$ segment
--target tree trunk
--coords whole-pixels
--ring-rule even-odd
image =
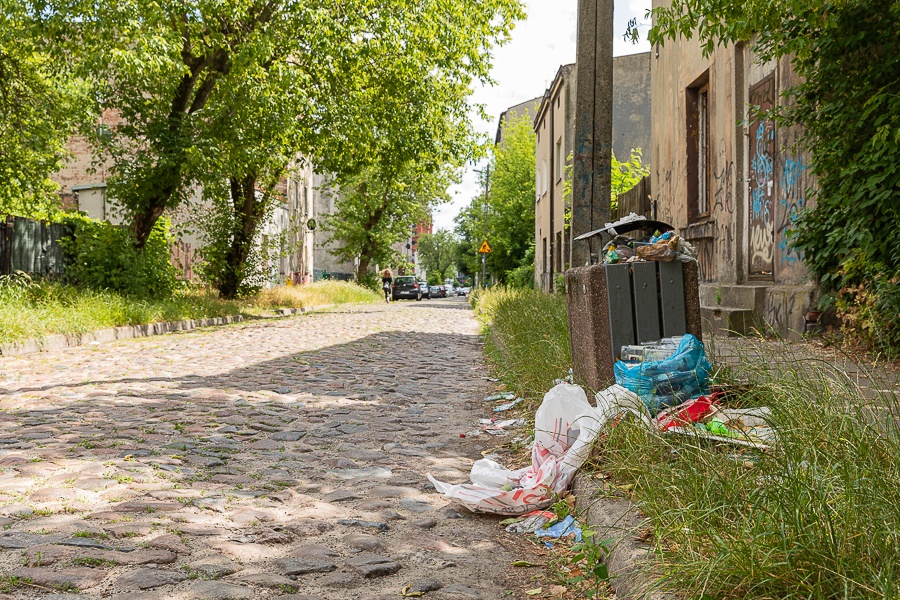
[[[361,253],[357,273],[357,281],[361,282],[367,273],[370,263],[370,257],[364,257]]]
[[[230,178],[231,198],[235,213],[234,227],[231,242],[216,287],[222,299],[234,299],[240,290],[246,276],[246,265],[259,224],[265,213],[265,201],[256,199],[256,174],[251,174],[239,179]]]

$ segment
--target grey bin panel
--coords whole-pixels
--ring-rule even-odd
[[[640,263],[633,263],[633,287],[636,342],[640,344],[657,341],[662,338],[660,322],[660,312],[656,300],[658,296],[656,263],[650,262]]]
[[[659,268],[660,304],[660,309],[662,320],[663,337],[678,336],[683,335],[687,329],[685,309],[685,300],[683,267],[680,261],[665,263],[657,263]]]
[[[618,357],[622,346],[634,344],[634,323],[632,303],[632,294],[630,276],[630,266],[626,264],[619,264],[615,265],[607,265],[606,270],[607,295],[609,306],[609,327],[613,356]]]

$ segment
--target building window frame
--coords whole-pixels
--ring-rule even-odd
[[[686,97],[687,181],[688,219],[691,224],[708,218],[711,214],[710,192],[711,188],[712,157],[711,144],[712,137],[711,124],[711,112],[709,71],[707,70],[686,89]]]

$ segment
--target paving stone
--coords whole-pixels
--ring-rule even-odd
[[[190,554],[190,549],[182,540],[179,536],[171,534],[167,534],[148,541],[147,544],[151,547],[166,550],[178,554]]]
[[[419,519],[409,522],[416,527],[423,529],[431,529],[437,526],[438,522],[435,518],[431,517],[427,517],[425,518]]]
[[[238,564],[224,557],[209,557],[192,562],[188,564],[188,569],[197,573],[202,579],[219,579],[237,572],[239,568]]]
[[[364,534],[352,534],[344,537],[344,543],[348,546],[360,550],[369,551],[384,550],[384,544],[380,538],[376,536]]]
[[[345,502],[359,499],[360,495],[348,490],[336,490],[322,497],[322,500],[326,502]]]
[[[142,568],[135,570],[126,572],[117,579],[116,583],[120,588],[146,590],[181,582],[189,577],[183,573],[158,569]]]
[[[373,578],[391,575],[399,571],[401,567],[399,563],[383,556],[367,553],[363,553],[347,561],[348,565],[359,572],[364,578]]]
[[[200,581],[191,584],[182,592],[179,593],[180,597],[186,600],[240,600],[251,599],[255,597],[255,593],[253,589],[249,587],[228,583],[221,581]]]
[[[333,571],[337,568],[334,562],[323,558],[305,557],[288,557],[275,561],[274,566],[281,573],[287,576],[292,576],[303,575],[313,573],[324,573]]]
[[[378,531],[382,532],[390,529],[389,524],[382,522],[370,521],[355,519],[344,519],[337,522],[340,525],[351,527],[356,527],[364,529]]]
[[[263,528],[254,532],[255,538],[255,542],[261,544],[288,544],[292,542],[294,537],[286,533],[273,530],[267,528]]]
[[[270,573],[252,573],[248,574],[238,573],[232,579],[254,586],[262,587],[281,590],[296,590],[298,586],[296,581],[284,576]]]
[[[270,439],[274,441],[289,442],[295,442],[300,440],[307,435],[307,431],[282,431],[273,434]]]
[[[106,570],[86,568],[70,568],[56,571],[38,567],[34,568],[22,568],[11,571],[11,575],[17,577],[30,580],[35,584],[47,588],[56,589],[75,588],[79,590],[86,590],[99,584],[106,576]]]
[[[358,509],[366,511],[376,511],[392,507],[394,503],[384,500],[368,500],[358,504],[357,507]]]

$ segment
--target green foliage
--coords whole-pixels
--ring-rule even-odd
[[[370,266],[375,264],[392,265],[399,259],[391,245],[407,238],[416,224],[430,219],[430,208],[437,203],[448,200],[447,190],[456,177],[455,171],[448,169],[432,172],[418,163],[409,163],[393,169],[369,168],[354,177],[344,177],[341,195],[335,203],[335,214],[326,218],[325,224],[335,238],[344,244],[331,252],[342,260],[350,262],[356,258],[360,258],[358,278],[362,281]]]
[[[440,230],[433,234],[425,234],[418,237],[418,254],[420,263],[429,273],[429,278],[433,272],[441,283],[454,263],[454,254],[457,242],[453,233],[445,230]]]
[[[795,222],[791,244],[804,255],[804,263],[828,291],[839,291],[873,283],[869,276],[890,281],[900,266],[900,242],[896,233],[900,220],[900,211],[896,199],[900,190],[900,97],[895,91],[900,87],[900,4],[865,0],[838,2],[831,0],[789,0],[776,4],[763,0],[735,3],[722,0],[674,0],[670,6],[653,9],[656,24],[649,35],[652,43],[679,36],[697,36],[708,54],[719,44],[752,41],[758,61],[788,59],[801,82],[783,93],[783,103],[774,116],[782,127],[799,126],[799,146],[809,151],[811,169],[818,187],[808,192],[815,194]],[[847,268],[861,253],[869,265],[865,268]],[[882,350],[888,338],[869,337],[869,341]],[[888,320],[892,315],[884,314],[879,319]]]
[[[525,256],[520,266],[508,272],[506,278],[506,285],[515,289],[533,289],[535,284],[534,244],[532,243],[526,252]]]
[[[487,258],[487,268],[499,281],[508,283],[511,272],[528,264],[527,252],[534,246],[535,194],[535,136],[529,115],[525,114],[502,123],[504,144],[493,149],[491,161],[491,176],[488,202],[487,237],[493,251]],[[456,220],[458,233],[464,242],[463,259],[469,272],[480,272],[481,257],[476,253],[484,238],[484,197],[475,197],[468,208],[462,211]],[[518,281],[522,281],[521,272],[517,272]],[[533,267],[533,252],[530,260]]]
[[[430,286],[437,286],[443,284],[443,276],[439,273],[435,271],[429,271],[427,275],[426,283]]]
[[[613,153],[611,159],[611,192],[612,196],[611,203],[611,207],[614,211],[618,206],[618,197],[635,187],[644,177],[649,176],[650,172],[649,165],[645,165],[642,161],[642,152],[640,148],[632,149],[630,159],[625,161],[619,162]]]
[[[554,379],[565,376],[571,367],[566,299],[560,295],[548,295],[532,289],[513,289],[498,287],[478,292],[475,302],[476,315],[485,324],[486,338],[486,356],[498,375],[508,388],[529,399],[540,399],[551,387]]]
[[[883,263],[874,262],[862,252],[858,251],[844,262],[840,274],[847,284],[833,295],[838,316],[842,318],[845,333],[857,341],[878,348],[890,357],[897,357],[900,353],[900,266],[892,271]]]
[[[12,288],[0,286],[0,342],[7,343],[54,334],[78,334],[110,327],[233,315],[245,312],[240,305],[203,294],[176,292],[173,296],[157,299],[129,296],[114,292],[89,290],[42,280],[27,288]]]
[[[898,423],[888,416],[898,409],[896,394],[886,393],[875,399],[849,381],[842,370],[817,362],[785,345],[763,343],[738,355],[742,387],[751,390],[742,402],[771,407],[771,423],[778,431],[777,447],[767,453],[698,443],[689,437],[657,435],[638,422],[627,419],[611,430],[597,462],[591,466],[610,476],[612,484],[631,490],[650,526],[661,572],[670,588],[680,590],[686,598],[760,599],[878,599],[896,597],[900,544],[896,532],[900,526],[900,452]],[[883,417],[873,418],[872,401],[883,407]],[[772,356],[781,357],[773,369]],[[889,387],[880,381],[874,387]]]
[[[159,299],[171,296],[180,286],[177,271],[170,261],[170,249],[173,239],[169,232],[169,220],[161,219],[154,227],[143,253],[135,250],[133,237],[129,230],[77,214],[67,214],[60,220],[73,229],[73,236],[61,241],[67,256],[66,276],[72,281],[91,290],[116,292],[135,298]]]
[[[23,3],[10,0],[0,0],[0,87],[3,91],[0,97],[0,212],[35,218],[47,219],[57,208],[59,198],[55,193],[58,188],[48,177],[60,167],[66,153],[66,144],[77,122],[84,117],[82,107],[85,103],[82,86],[64,74],[66,65],[55,62],[44,49],[44,43],[30,18]]]

